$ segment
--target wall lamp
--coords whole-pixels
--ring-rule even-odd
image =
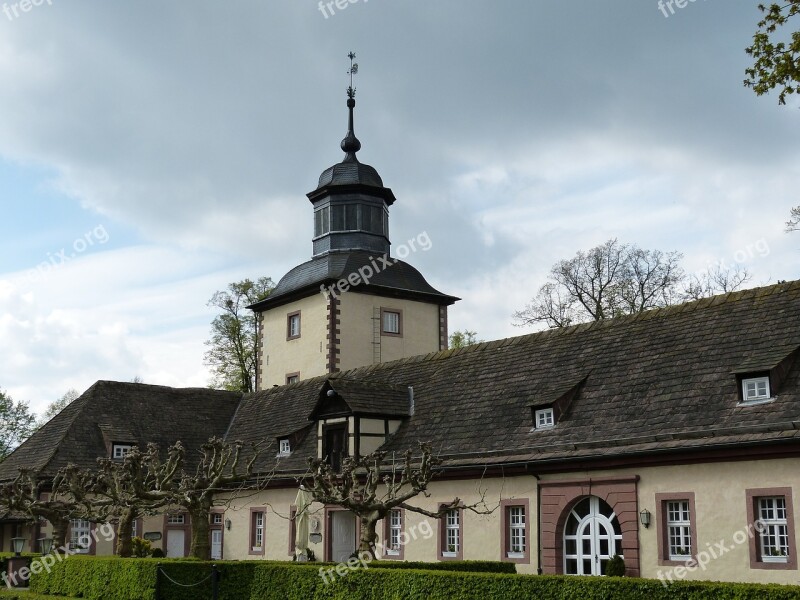
[[[651,513],[647,509],[643,509],[640,513],[640,521],[642,525],[646,528],[648,528],[650,524],[651,520]]]
[[[232,524],[231,520],[230,519],[226,519],[225,522],[225,528],[229,531],[231,530]]]

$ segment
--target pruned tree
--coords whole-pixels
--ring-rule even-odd
[[[758,22],[758,28],[753,37],[753,43],[744,51],[754,59],[754,66],[744,69],[747,77],[744,81],[744,85],[751,88],[759,96],[767,93],[776,88],[781,88],[778,98],[779,105],[786,104],[786,96],[800,92],[800,31],[794,31],[788,34],[782,39],[778,39],[779,32],[791,18],[800,14],[800,0],[785,0],[781,3],[759,4],[758,8],[763,14],[762,20]]]
[[[0,463],[15,448],[32,434],[37,429],[36,417],[30,410],[28,404],[20,401],[15,401],[4,391],[0,389]]]
[[[261,277],[255,281],[247,279],[229,284],[227,290],[215,292],[208,304],[223,311],[211,322],[211,338],[205,343],[209,348],[205,355],[205,364],[212,368],[213,377],[212,386],[224,389],[248,393],[254,391],[256,364],[257,325],[255,316],[247,307],[267,297],[275,287],[270,278]]]
[[[34,522],[44,518],[52,524],[54,548],[66,547],[70,518],[87,518],[85,507],[70,494],[69,477],[66,470],[61,470],[52,478],[42,478],[37,472],[21,469],[18,475],[13,481],[0,486],[0,505],[7,510],[25,514]]]
[[[343,507],[360,517],[359,553],[365,552],[376,559],[377,523],[386,517],[392,509],[401,508],[439,520],[454,508],[460,508],[481,514],[489,514],[497,508],[489,508],[485,501],[485,493],[481,493],[479,502],[466,506],[456,497],[438,510],[433,511],[408,503],[419,494],[429,498],[428,486],[432,479],[436,467],[441,464],[441,460],[433,455],[429,443],[420,443],[418,456],[410,449],[404,453],[401,470],[394,460],[387,464],[387,453],[380,450],[367,455],[342,459],[341,471],[335,471],[325,459],[309,458],[311,482],[305,486],[316,502]]]
[[[559,261],[551,269],[548,282],[540,288],[533,300],[523,309],[514,313],[515,324],[521,326],[544,323],[551,327],[561,327],[592,320],[599,320],[642,311],[670,304],[678,293],[683,271],[679,264],[682,255],[677,252],[664,252],[657,250],[643,250],[634,245],[621,244],[617,239],[612,239],[586,252],[580,251],[572,259]]]
[[[477,339],[477,333],[469,330],[462,330],[464,331],[456,330],[449,337],[449,348],[452,349],[462,348],[464,347],[482,342]]]

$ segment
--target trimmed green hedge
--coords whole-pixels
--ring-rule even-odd
[[[429,563],[414,561],[376,560],[368,563],[370,568],[391,568],[446,571],[460,572],[509,573],[516,573],[516,565],[510,562],[490,561],[446,561],[433,563]]]
[[[382,562],[380,567],[346,569],[340,565],[343,576],[328,571],[333,565],[322,563],[297,563],[258,561],[219,561],[220,600],[428,600],[540,599],[591,600],[800,600],[800,587],[790,586],[703,582],[679,582],[666,586],[657,580],[609,577],[545,576],[442,570],[443,563],[422,563]],[[159,600],[205,600],[211,598],[211,581],[205,580],[211,572],[211,563],[187,560],[98,558],[74,556],[56,564],[49,573],[41,572],[31,577],[31,591],[80,597],[90,600],[155,600],[156,569],[159,561],[170,578],[187,585],[203,580],[202,586],[182,587],[168,582],[162,574],[159,578]],[[450,563],[458,569],[465,569],[476,564]],[[426,569],[408,569],[421,563]],[[320,568],[326,575],[327,582],[321,577]]]

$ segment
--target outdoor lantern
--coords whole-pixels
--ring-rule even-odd
[[[642,525],[646,528],[648,528],[650,524],[651,518],[651,513],[647,509],[643,509],[640,513],[640,521]]]
[[[232,526],[232,522],[230,519],[226,519],[225,521],[225,525],[226,529],[230,531]]]
[[[12,550],[16,556],[20,556],[25,544],[26,538],[19,537],[11,538],[12,546]]]
[[[40,549],[43,556],[47,555],[51,552],[53,544],[53,538],[48,537],[44,537],[39,539],[40,545]]]

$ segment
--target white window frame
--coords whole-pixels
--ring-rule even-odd
[[[445,527],[442,554],[443,557],[453,558],[457,556],[459,552],[461,543],[460,518],[460,510],[457,508],[447,511],[445,518]],[[452,546],[456,550],[449,550]]]
[[[89,553],[92,541],[91,536],[91,525],[90,521],[81,519],[74,519],[70,521],[70,541],[69,546],[72,551],[83,554]]]
[[[287,337],[291,339],[299,338],[301,335],[301,315],[299,312],[294,314],[290,314],[287,318],[288,323],[287,326]]]
[[[223,514],[221,513],[212,513],[211,518],[211,524],[214,525],[222,525],[223,523]]]
[[[747,404],[766,401],[771,399],[770,381],[768,376],[762,376],[758,377],[750,377],[742,379],[742,395],[743,403]],[[751,397],[748,395],[748,387],[752,385],[757,395]],[[764,388],[764,393],[760,395],[759,390],[760,386]]]
[[[546,408],[535,410],[535,427],[538,429],[545,429],[555,427],[554,411],[552,407]]]
[[[386,309],[383,312],[382,332],[395,335],[400,335],[400,324],[401,316],[399,311],[395,311]]]
[[[262,552],[264,547],[264,520],[265,514],[263,511],[253,512],[253,539],[252,552]]]
[[[508,546],[506,553],[506,558],[524,558],[526,550],[526,521],[525,506],[521,505],[513,505],[507,507]]]
[[[762,527],[759,538],[761,561],[769,563],[788,563],[790,548],[786,500],[784,496],[758,497],[758,517]]]
[[[137,534],[137,520],[133,519],[131,527],[131,538],[138,537]]]
[[[185,514],[181,513],[177,514],[167,514],[167,525],[185,525],[186,521],[185,518]]]
[[[669,500],[665,502],[667,533],[668,556],[670,561],[688,561],[692,559],[691,519],[691,506],[690,502],[687,498],[686,500]],[[687,551],[685,553],[679,552],[678,549]]]
[[[286,456],[290,455],[291,451],[290,441],[287,437],[279,440],[279,456]]]
[[[132,444],[112,444],[112,458],[118,460],[124,459],[126,455],[130,452],[132,448]]]
[[[388,516],[389,522],[387,539],[386,554],[392,556],[400,556],[402,533],[402,509],[391,509]]]

